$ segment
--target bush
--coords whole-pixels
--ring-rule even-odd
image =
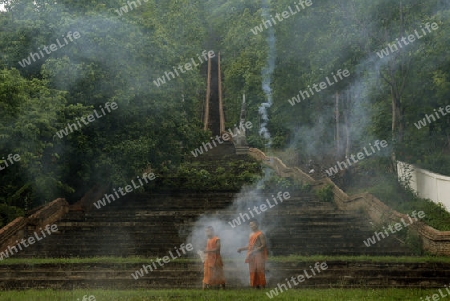
[[[333,186],[329,184],[324,187],[316,191],[316,195],[319,199],[320,201],[325,202],[332,202],[334,199]]]
[[[185,162],[178,166],[174,166],[165,170],[160,170],[157,176],[160,184],[151,189],[164,190],[183,190],[206,191],[222,190],[225,191],[238,191],[244,185],[253,183],[261,178],[261,165],[257,162],[250,158],[243,160],[237,160],[233,157],[228,160],[225,158],[219,162],[220,166],[215,167],[208,162],[210,161],[201,162],[197,161],[193,162]]]
[[[447,176],[450,176],[450,156],[438,153],[439,154],[432,154],[427,156],[422,160],[416,160],[414,163],[419,167],[423,169],[426,169],[432,172],[433,172]]]
[[[24,216],[24,211],[21,209],[17,207],[11,206],[4,204],[0,204],[0,227],[2,227],[6,225],[12,221],[16,218],[22,216]]]
[[[312,188],[313,187],[309,184],[307,183],[302,185],[300,190],[304,192],[311,192]]]
[[[268,191],[269,189],[270,191],[277,190],[286,190],[291,191],[298,190],[302,190],[302,185],[298,183],[291,178],[286,178],[278,176],[274,171],[271,171],[270,177],[263,182],[258,188],[264,190]]]
[[[373,169],[372,173],[367,173],[363,170],[357,170],[358,172],[354,174],[355,181],[351,183],[352,187],[347,193],[351,194],[366,191],[372,194],[388,206],[397,211],[404,214],[408,214],[414,211],[422,211],[427,215],[421,220],[428,225],[440,231],[450,231],[450,213],[446,210],[442,204],[437,204],[430,200],[423,199],[417,196],[410,188],[404,187],[404,182],[403,184],[398,181],[396,174],[390,173],[382,169]]]
[[[409,229],[408,228],[405,240],[405,242],[408,248],[412,251],[414,255],[423,255],[423,245],[422,240],[420,236]]]

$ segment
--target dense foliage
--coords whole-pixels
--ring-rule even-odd
[[[211,136],[202,130],[201,118],[205,92],[205,64],[184,73],[158,87],[152,82],[177,66],[198,59],[203,50],[221,52],[227,129],[238,122],[242,93],[246,94],[248,119],[255,125],[247,140],[254,146],[263,148],[268,143],[257,134],[261,119],[258,109],[268,99],[262,88],[263,70],[274,58],[274,70],[270,83],[273,105],[268,109],[273,148],[292,148],[302,163],[314,158],[317,162],[331,162],[358,151],[374,140],[389,141],[384,167],[394,170],[397,158],[450,175],[450,117],[444,116],[418,129],[416,123],[448,103],[450,95],[450,3],[442,0],[358,1],[354,0],[312,1],[312,5],[256,34],[251,31],[268,18],[267,11],[273,16],[294,7],[293,1],[193,0],[162,1],[154,0],[128,1],[138,3],[121,12],[126,3],[118,0],[87,1],[15,0],[0,0],[5,9],[0,14],[0,160],[10,154],[19,154],[21,159],[0,172],[0,203],[25,210],[62,196],[74,202],[96,183],[122,185],[149,168],[160,173],[193,174],[190,181],[195,181],[208,174],[190,165],[180,165],[190,152]],[[377,53],[396,40],[422,30],[422,26],[435,22],[439,28],[381,59]],[[99,111],[109,103],[115,102],[118,108],[61,138],[56,133],[95,111]],[[332,78],[340,68],[351,74],[294,105],[289,102],[301,91]],[[67,44],[48,54],[43,52],[43,46],[57,44],[57,40]],[[40,50],[44,55],[27,65],[23,60]],[[79,31],[80,38],[71,41],[66,35]],[[269,51],[269,43],[275,43],[275,58]]]
[[[160,169],[161,173],[157,175],[157,180],[148,187],[151,190],[172,190],[177,189],[184,190],[207,191],[239,191],[244,185],[253,183],[261,178],[262,172],[260,163],[250,157],[243,159],[239,159],[233,158],[229,159],[225,156],[220,162],[215,161],[209,164],[200,161],[190,162],[186,161],[177,166],[165,166]]]
[[[175,65],[186,62],[204,49],[204,43],[207,39],[207,27],[202,20],[203,12],[198,1],[181,1],[168,5],[150,1],[120,16],[113,11],[122,6],[118,0],[107,3],[59,1],[36,1],[5,1],[7,12],[0,14],[0,47],[2,70],[0,76],[0,155],[19,154],[22,160],[2,171],[1,202],[27,209],[61,196],[76,200],[95,183],[120,185],[149,168],[156,169],[164,165],[180,163],[183,153],[196,147],[209,136],[200,129],[199,114],[204,94],[204,81],[200,72],[196,71],[158,88],[152,81]],[[70,31],[80,33],[80,38],[24,67],[17,63],[47,45],[63,41]],[[118,108],[85,125],[79,119],[105,108],[107,102],[115,102]],[[81,123],[82,127],[61,137],[55,134],[69,125]]]

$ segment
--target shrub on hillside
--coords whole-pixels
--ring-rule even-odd
[[[326,185],[326,186],[316,191],[316,195],[319,199],[320,201],[325,202],[332,202],[334,199],[333,186],[331,185]]]
[[[6,225],[17,217],[24,216],[24,211],[21,209],[17,207],[4,204],[0,204],[0,227],[2,227]]]

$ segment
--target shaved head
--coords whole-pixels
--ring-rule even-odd
[[[249,224],[252,223],[256,223],[254,224],[259,225],[259,221],[258,223],[257,219],[253,218],[249,220]]]
[[[206,229],[206,233],[207,237],[211,238],[212,237],[214,236],[214,228],[211,226],[207,226]]]

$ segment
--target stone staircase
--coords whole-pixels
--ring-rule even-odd
[[[109,256],[129,257],[137,255],[150,263],[150,258],[167,256],[169,250],[188,242],[192,229],[198,220],[205,217],[220,219],[225,225],[246,211],[240,211],[234,208],[246,208],[251,202],[255,202],[251,195],[240,194],[236,192],[218,191],[211,192],[175,191],[168,192],[149,192],[141,194],[129,194],[99,209],[83,211],[72,205],[72,210],[56,223],[59,231],[11,256],[15,258],[49,257],[54,258]],[[290,198],[260,215],[261,227],[267,236],[270,256],[287,255],[409,255],[410,251],[399,240],[391,236],[370,247],[364,246],[363,241],[372,236],[374,231],[367,216],[359,211],[339,210],[334,203],[321,202],[310,192],[290,191]],[[91,263],[9,264],[7,259],[0,264],[0,289],[50,288],[61,289],[86,288],[110,288],[119,289],[142,288],[200,288],[202,276],[202,265],[196,254],[192,252],[181,260],[177,260],[136,280],[130,275],[141,268],[143,263]],[[328,270],[304,283],[301,287],[440,287],[447,281],[449,264],[411,263],[387,263],[330,261]],[[243,263],[243,258],[237,259],[229,254],[236,254],[235,249],[229,251],[226,246],[230,241],[223,241],[223,252],[228,287],[248,287],[247,265]],[[288,277],[298,275],[315,262],[299,262],[292,260],[285,262],[274,262],[269,259],[267,266],[267,276],[271,288]],[[232,154],[232,145],[224,144],[213,153],[199,157],[200,167],[212,173],[227,161],[247,158]],[[249,226],[243,225],[234,229],[230,226],[228,230],[247,235]],[[258,193],[261,203],[280,190]],[[31,236],[35,228],[28,227],[24,237]],[[240,204],[235,201],[239,196]]]
[[[151,193],[140,195],[128,195],[113,202],[100,209],[94,209],[88,212],[72,211],[57,223],[59,232],[54,234],[14,255],[18,257],[81,257],[104,256],[163,256],[172,248],[186,242],[196,220],[201,216],[217,217],[226,223],[239,216],[239,212],[229,208],[237,194],[233,193],[172,192],[174,193]],[[358,212],[338,210],[334,204],[317,201],[311,193],[299,193],[291,192],[291,198],[265,212],[262,221],[262,230],[265,224],[272,225],[266,234],[272,255],[288,255],[292,254],[307,255],[321,254],[328,255],[406,255],[411,253],[395,237],[391,236],[370,247],[364,246],[363,241],[372,236],[373,231],[367,217]],[[248,232],[248,227],[242,226],[233,230]],[[271,198],[271,194],[263,194],[262,199]]]
[[[174,192],[170,193],[151,193],[126,196],[102,208],[86,212],[71,211],[57,223],[59,231],[11,257],[65,257],[122,256],[125,262],[60,263],[36,264],[9,264],[7,259],[0,264],[0,290],[39,288],[66,289],[83,288],[88,289],[183,288],[201,288],[202,264],[193,252],[179,260],[172,261],[163,267],[148,273],[136,280],[130,275],[150,263],[150,258],[167,256],[169,250],[187,241],[192,226],[201,216],[218,217],[226,223],[239,215],[231,206],[237,194],[229,192]],[[339,211],[334,204],[317,201],[312,193],[291,192],[291,198],[265,212],[261,226],[277,224],[266,231],[271,255],[266,270],[269,287],[273,288],[279,283],[284,283],[285,278],[303,274],[314,262],[300,262],[293,259],[285,262],[272,261],[271,256],[298,254],[304,255],[323,254],[329,268],[296,288],[348,288],[363,287],[372,288],[395,287],[439,288],[448,282],[450,263],[404,263],[357,261],[326,260],[326,255],[396,255],[409,254],[408,249],[392,236],[368,248],[362,242],[374,234],[367,218],[358,211]],[[243,259],[230,258],[228,250],[223,250],[227,283],[228,288],[248,287],[248,271]],[[140,256],[143,263],[126,263],[129,256]],[[248,233],[248,227],[243,225],[235,230]],[[262,194],[262,198],[269,198],[271,194]]]
[[[372,236],[374,231],[370,222],[365,215],[357,211],[339,211],[334,204],[317,201],[312,194],[304,196],[295,196],[267,213],[265,219],[278,221],[279,226],[268,233],[271,244],[271,248],[276,255],[289,255],[293,254],[306,255],[379,255],[406,255],[411,254],[410,250],[398,241],[395,237],[391,236],[370,247],[365,246],[363,241]]]
[[[136,280],[130,277],[136,270],[142,268],[142,264],[130,263],[118,263],[40,264],[0,265],[0,290],[41,288],[64,289],[137,289],[141,288],[150,289],[195,288],[201,288],[202,274],[202,264],[199,260],[188,262],[171,262],[167,267],[153,271]],[[293,288],[394,288],[441,288],[448,283],[450,264],[446,263],[428,263],[424,262],[404,263],[357,261],[350,262],[330,260],[326,261],[328,268]],[[310,271],[309,266],[313,266],[315,262],[270,262],[266,263],[266,276],[269,288],[276,287],[278,283],[285,283],[285,279],[293,276],[304,275],[304,270]],[[224,272],[228,288],[237,288],[248,287],[248,273],[246,265],[241,263],[224,262]]]

